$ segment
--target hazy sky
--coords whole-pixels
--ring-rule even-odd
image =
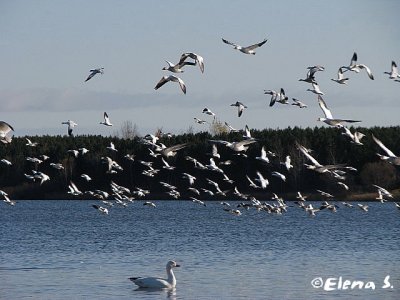
[[[0,98],[1,102],[0,119],[14,125],[16,135],[66,134],[66,128],[60,122],[70,119],[78,123],[75,134],[111,134],[128,120],[136,124],[143,135],[160,127],[166,132],[182,133],[192,125],[196,131],[207,128],[194,123],[193,117],[212,119],[200,112],[207,106],[216,113],[221,121],[226,121],[236,128],[243,128],[247,124],[252,128],[285,128],[289,126],[326,126],[316,121],[322,114],[314,94],[306,91],[311,86],[297,79],[305,77],[307,67],[318,64],[325,66],[326,70],[315,75],[333,116],[363,120],[361,126],[378,126],[398,125],[400,108],[400,82],[390,81],[383,71],[389,71],[392,59],[400,65],[400,29],[398,25],[400,1],[307,1],[126,1],[75,1],[39,0],[35,1],[3,0],[0,4]],[[187,67],[181,77],[187,85],[187,95],[182,94],[177,84],[170,83],[155,91],[153,86],[168,72],[160,70],[166,65],[165,60],[177,62],[181,54],[188,51],[195,52],[203,56],[205,61],[205,73],[201,74],[197,67]],[[375,77],[373,82],[364,72],[347,74],[351,78],[348,85],[339,85],[329,79],[335,77],[339,66],[348,65],[354,51],[358,52],[358,61],[370,67]],[[272,108],[268,106],[270,97],[262,93],[264,89],[280,90],[283,86],[288,97],[298,98],[310,106],[305,109],[277,104]],[[268,39],[267,43],[257,50],[257,55],[246,55],[221,42],[221,37],[245,46]],[[241,101],[249,107],[239,119],[234,107],[229,106],[237,100]],[[105,67],[105,74],[84,82],[91,68]],[[108,112],[115,128],[106,128],[99,124],[104,111]]]

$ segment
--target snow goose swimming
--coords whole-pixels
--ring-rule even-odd
[[[62,124],[68,125],[68,134],[69,136],[73,136],[73,128],[78,125],[78,124],[71,120],[67,120],[69,121],[62,122]]]
[[[237,102],[230,105],[231,106],[236,106],[238,110],[238,117],[242,117],[241,116],[245,108],[247,108],[247,106],[245,106],[242,102],[236,101]]]
[[[291,103],[291,105],[298,106],[300,108],[306,108],[307,106],[306,104],[302,102],[295,98],[292,98],[293,103]]]
[[[368,75],[371,80],[374,80],[374,77],[369,67],[364,64],[358,64],[357,61],[357,54],[358,53],[354,52],[349,66],[342,66],[341,68],[345,71],[352,71],[356,73],[358,73],[363,69],[365,69]]]
[[[331,126],[335,126],[340,128],[344,126],[341,124],[345,122],[350,123],[361,122],[361,121],[346,119],[337,119],[333,118],[331,111],[328,108],[325,102],[319,94],[318,97],[318,101],[319,105],[323,112],[325,116],[324,118],[318,118],[318,121],[321,121]]]
[[[8,144],[6,143],[11,143],[12,139],[13,138],[6,135],[11,131],[14,131],[13,127],[9,124],[3,121],[0,121],[0,141],[3,143]]]
[[[166,264],[167,279],[160,278],[156,277],[132,277],[128,279],[131,280],[131,281],[141,288],[165,289],[174,289],[177,283],[175,276],[172,269],[176,267],[180,267],[181,266],[174,261],[168,261],[167,266]]]
[[[264,39],[262,42],[258,43],[245,47],[243,47],[239,45],[224,39],[223,37],[222,40],[222,41],[227,44],[231,45],[234,49],[238,50],[243,53],[247,54],[251,54],[255,55],[256,54],[255,49],[262,46],[263,45],[267,42],[267,39]]]
[[[190,65],[194,65],[198,64],[200,69],[203,74],[204,72],[204,61],[203,57],[195,53],[191,52],[185,52],[187,53],[183,53],[181,56],[179,63],[184,63],[185,61],[188,57],[193,59],[194,61],[195,59],[195,63],[187,63]]]
[[[375,142],[382,150],[386,152],[387,155],[376,154],[383,160],[385,160],[390,163],[394,165],[400,166],[400,157],[395,155],[392,151],[385,146],[380,140],[373,135],[372,136],[372,137]]]
[[[168,75],[170,76],[163,76],[157,84],[154,89],[156,90],[158,89],[166,83],[170,81],[179,83],[179,85],[183,93],[186,94],[186,88],[185,84],[182,79],[178,77],[173,75]]]
[[[400,75],[396,64],[393,60],[391,64],[391,71],[389,72],[384,72],[384,74],[388,74],[390,79],[395,79],[400,78]],[[398,81],[397,79],[396,81]]]
[[[102,67],[103,68],[99,68],[90,70],[90,74],[89,75],[85,81],[86,82],[92,78],[97,74],[104,74],[104,68]]]
[[[342,68],[339,68],[337,74],[337,79],[333,79],[333,77],[331,80],[336,82],[340,84],[347,84],[347,82],[346,81],[350,79],[344,77]]]
[[[107,126],[113,126],[113,124],[111,123],[107,113],[105,111],[103,115],[104,121],[100,122],[100,124]]]

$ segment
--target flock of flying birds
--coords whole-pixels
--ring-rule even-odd
[[[227,147],[234,155],[257,160],[260,165],[271,164],[270,160],[277,155],[262,146],[260,156],[249,158],[245,153],[252,144],[260,142],[252,137],[247,124],[241,141],[209,140],[211,147],[209,162],[205,163],[191,156],[184,157],[193,164],[191,168],[203,171],[208,186],[198,186],[196,182],[197,178],[191,174],[191,169],[178,175],[186,182],[188,187],[186,192],[191,194],[190,199],[195,203],[206,206],[206,203],[195,197],[228,197],[232,195],[248,202],[241,202],[237,207],[233,207],[227,202],[221,202],[224,210],[234,215],[242,215],[241,208],[248,209],[252,208],[270,213],[281,214],[287,211],[288,206],[284,200],[275,193],[272,193],[272,203],[262,203],[250,194],[241,193],[225,171],[224,166],[231,164],[231,159],[223,159],[218,152],[218,147]],[[160,170],[154,167],[155,161],[162,162],[162,169],[175,173],[175,168],[169,158],[175,157],[179,150],[189,147],[188,143],[173,145],[168,147],[159,142],[159,136],[148,134],[141,141],[148,146],[150,160],[137,159],[134,154],[126,154],[125,159],[138,162],[146,168],[142,173],[143,176],[156,177],[158,181],[166,190],[166,194],[175,199],[181,198],[181,192],[174,186],[157,177]],[[77,197],[89,196],[102,202],[91,206],[103,214],[108,214],[110,208],[115,204],[125,207],[136,199],[146,197],[151,191],[138,187],[128,188],[111,181],[110,186],[110,191],[95,189],[82,192],[72,180],[68,186],[68,193]],[[306,90],[317,95],[318,103],[324,115],[319,120],[342,131],[342,134],[348,137],[351,143],[362,146],[362,138],[366,136],[360,132],[352,132],[343,124],[361,122],[358,120],[335,118],[322,97],[324,95],[316,80],[316,75],[326,69],[322,66],[316,65],[307,68],[306,78],[298,80],[311,84],[311,88]],[[303,145],[296,143],[296,147],[304,156],[308,162],[305,166],[309,170],[334,178],[340,188],[349,189],[345,182],[347,172],[358,170],[344,164],[328,165],[321,164],[312,155],[312,150],[307,148]],[[161,69],[174,73],[183,73],[186,66],[199,66],[201,73],[204,73],[204,60],[202,56],[192,52],[186,52],[181,55],[177,64],[167,61],[168,66]],[[314,208],[312,204],[305,204],[307,196],[303,196],[299,190],[297,194],[295,203],[306,212],[313,216],[318,212],[325,209],[335,212],[340,206],[327,202],[335,196],[321,190],[316,190],[325,200],[320,206]],[[374,77],[368,65],[357,63],[357,53],[354,53],[349,65],[339,67],[336,78],[331,80],[339,84],[347,84],[349,78],[345,76],[346,72],[358,73],[365,71],[370,79],[374,81]],[[264,90],[264,94],[271,95],[269,106],[273,107],[277,103],[285,105],[291,104],[306,109],[306,104],[293,97],[290,104],[283,88],[278,91],[272,90]],[[269,178],[258,170],[254,179],[247,173],[242,180],[247,180],[249,188],[256,190],[266,190],[269,185]],[[377,153],[381,160],[396,166],[400,166],[400,158],[387,148],[381,140],[372,135],[373,140],[385,154]],[[288,154],[284,161],[279,163],[280,168],[269,174],[284,183],[292,167],[291,158]],[[223,43],[230,45],[235,49],[245,54],[256,55],[255,50],[265,44],[267,40],[245,47],[222,38]],[[186,95],[186,85],[182,79],[174,75],[167,75],[162,77],[155,87],[156,91],[168,82],[178,83],[182,92]],[[107,156],[101,158],[101,163],[106,166],[106,173],[112,174],[124,171],[118,162]],[[0,142],[5,143],[11,143],[12,139],[8,133],[14,131],[12,125],[0,120]],[[51,178],[42,172],[33,170],[31,175],[25,174],[26,179],[43,184]],[[393,200],[393,195],[383,187],[374,184],[377,192],[376,199],[383,203],[389,199]],[[393,80],[400,83],[400,76],[395,62],[393,60],[390,72],[384,72]],[[237,108],[237,114],[240,118],[247,106],[240,101],[230,104]],[[95,75],[104,73],[104,68],[91,69],[85,82],[91,80]],[[61,123],[68,126],[68,135],[73,136],[73,128],[78,125],[72,119]],[[85,148],[67,151],[74,157],[86,154],[89,150]],[[48,159],[47,155],[42,155],[40,159],[31,156],[25,159],[39,164]],[[14,205],[15,201],[11,200],[7,193],[0,189],[0,194],[7,204]],[[107,113],[104,111],[102,125],[113,126]],[[58,170],[65,169],[61,163],[53,162],[49,165]],[[211,173],[215,174],[221,178],[219,182],[213,181],[206,176]],[[202,112],[215,118],[216,114],[208,108],[204,108]],[[111,142],[107,148],[110,153],[117,152],[115,145]],[[27,147],[36,147],[37,143],[33,142],[27,138]],[[150,201],[145,201],[143,205],[155,208],[156,204]],[[204,124],[210,122],[194,117],[195,123]],[[227,129],[232,132],[239,131],[225,122]],[[368,205],[356,204],[361,209],[368,212]],[[82,173],[81,177],[86,181],[91,181],[90,176]],[[1,163],[12,165],[7,159],[2,159]],[[354,207],[350,203],[342,202],[345,207]],[[221,189],[221,184],[229,186],[228,190]],[[394,202],[395,206],[400,209],[400,202]]]

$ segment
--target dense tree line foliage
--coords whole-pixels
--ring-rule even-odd
[[[214,137],[206,132],[182,134],[170,137],[161,137],[159,141],[168,146],[181,143],[189,143],[188,147],[179,151],[175,157],[166,160],[177,169],[172,171],[164,169],[160,157],[155,158],[149,155],[149,145],[143,144],[140,137],[129,139],[99,136],[32,136],[27,138],[39,144],[35,147],[27,146],[25,137],[15,137],[11,144],[0,145],[0,159],[8,159],[13,165],[0,164],[0,189],[5,191],[14,199],[61,199],[72,198],[67,193],[68,184],[72,181],[83,191],[99,189],[109,191],[111,181],[131,189],[138,187],[150,190],[149,198],[170,199],[164,187],[158,182],[163,181],[176,186],[181,193],[181,199],[195,196],[186,190],[189,186],[187,180],[182,179],[182,173],[187,172],[198,178],[194,186],[200,188],[212,189],[205,179],[208,178],[219,183],[222,190],[232,190],[235,186],[243,193],[253,195],[260,199],[268,199],[272,192],[289,194],[298,191],[313,193],[317,189],[325,190],[339,196],[345,196],[350,193],[373,192],[372,183],[391,189],[399,188],[400,176],[397,168],[380,160],[376,153],[383,153],[370,137],[372,133],[396,154],[400,154],[400,127],[388,127],[356,128],[366,135],[361,146],[352,144],[340,129],[323,127],[251,130],[253,137],[258,140],[246,152],[246,157],[238,155],[224,145],[217,145],[221,157],[220,161],[232,160],[233,164],[220,166],[228,177],[234,180],[234,184],[223,182],[221,174],[207,170],[194,169],[193,163],[184,158],[189,155],[204,164],[209,164],[211,146],[209,139],[216,139],[230,141],[242,141],[242,133],[222,133]],[[318,174],[305,168],[306,158],[295,147],[295,141],[313,150],[312,154],[321,164],[331,164],[342,163],[357,169],[359,171],[347,171],[345,182],[350,188],[349,192],[340,188],[333,177],[326,174]],[[266,190],[255,190],[249,187],[246,177],[255,178],[257,170],[269,179],[270,184]],[[119,163],[124,170],[114,174],[106,174],[106,166],[101,163],[101,157],[107,156]],[[24,174],[31,175],[33,169],[49,175],[51,179],[42,184],[28,180]],[[254,158],[259,156],[262,145],[277,155],[270,158],[270,164],[262,164]],[[161,170],[153,178],[141,174],[147,167],[137,161],[154,161],[153,167]],[[66,151],[77,148],[86,147],[90,151],[83,155],[74,156]],[[281,163],[288,154],[292,158],[293,169],[287,171]],[[27,157],[39,157],[46,154],[50,158],[38,164],[27,161]],[[275,177],[271,176],[271,171],[278,171],[286,175],[288,181],[284,182]],[[65,169],[58,170],[50,166],[50,163],[61,163]],[[111,141],[119,152],[112,152],[106,148]],[[132,162],[123,157],[127,154],[134,154],[136,159]],[[93,179],[87,182],[79,176],[84,173]],[[231,199],[237,198],[229,192],[226,198]],[[199,198],[208,199],[213,198],[202,194]]]

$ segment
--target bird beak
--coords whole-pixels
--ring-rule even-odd
[[[180,265],[178,264],[176,264],[175,267],[180,267]]]

